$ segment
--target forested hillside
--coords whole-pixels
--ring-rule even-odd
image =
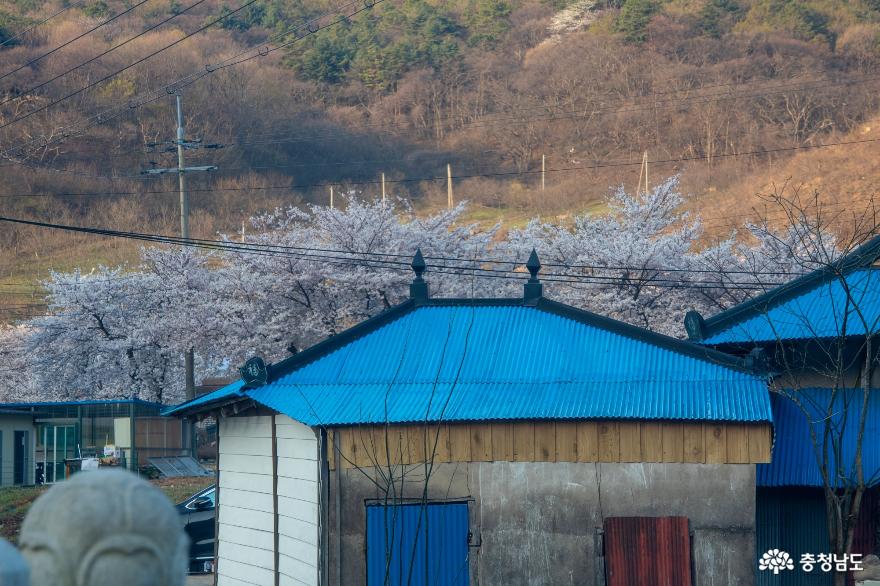
[[[683,189],[717,235],[746,218],[755,193],[788,179],[821,189],[823,200],[835,206],[872,196],[878,173],[873,163],[880,43],[880,2],[753,0],[614,0],[609,2],[544,0],[361,0],[355,2],[316,0],[88,0],[69,3],[6,0],[0,4],[0,207],[3,215],[169,233],[177,230],[176,177],[141,176],[142,170],[176,165],[176,154],[165,150],[175,131],[173,97],[162,92],[182,90],[188,137],[225,147],[189,151],[188,165],[217,164],[219,170],[190,177],[195,235],[240,229],[246,215],[282,203],[327,202],[329,186],[375,196],[384,172],[388,196],[409,199],[418,211],[445,206],[447,163],[452,167],[455,200],[469,199],[472,219],[520,223],[533,215],[562,215],[600,208],[611,185],[644,186],[643,156],[647,152],[649,184],[679,173]],[[0,280],[27,283],[47,268],[135,258],[131,245],[5,227],[0,232]],[[823,163],[843,184],[823,184]],[[194,74],[202,77],[191,84],[172,84]]]

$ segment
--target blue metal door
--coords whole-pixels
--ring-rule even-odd
[[[392,506],[374,505],[367,506],[367,586],[465,586],[469,584],[468,556],[468,503],[444,503],[440,504],[412,504]]]

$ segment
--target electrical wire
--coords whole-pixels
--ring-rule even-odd
[[[196,2],[177,12],[173,13],[168,17],[145,29],[141,32],[109,48],[95,56],[53,77],[27,89],[22,91],[14,96],[7,97],[5,100],[0,101],[0,106],[29,94],[97,60],[158,28],[177,17],[182,15],[205,2],[207,0],[197,0]]]
[[[71,9],[80,7],[85,3],[84,0],[77,0],[76,2],[72,2],[62,7],[61,9],[47,17],[35,23],[30,27],[19,32],[0,43],[0,47],[4,46],[18,39],[42,25]]]
[[[409,271],[408,262],[379,259],[356,258],[370,255],[370,253],[351,253],[355,258],[334,256],[309,252],[292,252],[282,248],[298,248],[249,243],[236,243],[226,240],[214,240],[187,238],[56,224],[14,218],[0,217],[0,222],[26,225],[103,236],[117,237],[162,244],[168,244],[262,256],[293,256],[302,260],[334,264],[352,264],[365,267]],[[613,282],[623,285],[653,285],[672,288],[682,287],[700,289],[734,288],[744,290],[765,290],[767,286],[776,286],[783,283],[739,282],[691,281],[652,278],[636,279],[595,275],[575,275],[560,273],[545,273],[541,278],[546,281],[576,284],[591,283],[607,284]],[[460,274],[464,271],[483,277],[513,278],[521,281],[526,275],[519,271],[443,265],[431,266],[432,272]],[[462,261],[471,262],[469,258]]]
[[[469,173],[452,175],[452,179],[464,179],[537,175],[543,173],[556,173],[607,168],[630,167],[644,165],[644,160],[638,161],[611,161],[588,165],[576,165],[561,167],[520,171],[499,171],[488,173]],[[262,186],[191,188],[190,192],[283,190],[302,190],[322,187],[345,186],[378,185],[382,183],[381,178],[376,180],[324,182],[305,184],[297,184]],[[712,154],[711,159],[749,157],[757,157],[773,154],[880,142],[880,138],[854,140],[747,151],[732,153]],[[103,197],[178,193],[179,189],[151,190],[96,192],[68,192],[54,193],[40,192],[9,194],[0,195],[1,198],[44,197]],[[386,178],[384,182],[388,184],[400,184],[429,181],[447,181],[448,175],[438,175],[392,179]],[[706,160],[709,156],[703,155],[649,160],[650,165],[675,164],[685,162]]]
[[[30,145],[39,144],[41,148],[69,138],[75,134],[80,134],[95,126],[104,124],[126,112],[155,101],[168,94],[176,93],[206,76],[222,69],[264,56],[293,44],[304,38],[370,9],[384,0],[363,0],[363,7],[345,12],[329,22],[322,24],[326,18],[340,13],[343,8],[361,5],[359,0],[355,0],[343,6],[276,35],[271,39],[295,37],[272,48],[262,42],[260,46],[246,49],[216,64],[205,64],[204,69],[192,73],[166,85],[160,90],[153,90],[140,97],[129,100],[127,105],[110,109],[92,116],[78,126],[67,128],[60,136],[50,140],[38,137],[2,151],[3,157],[13,162],[17,162],[9,153],[18,151]],[[215,19],[192,33],[104,78],[107,79],[196,34],[231,16],[257,1],[249,0],[238,8]],[[32,111],[1,126],[6,126],[37,112]],[[68,95],[42,107],[44,109],[72,96]],[[73,94],[79,93],[96,84],[91,84]]]
[[[511,117],[486,117],[460,125],[459,129],[494,126],[500,123],[510,124],[529,123],[536,121],[550,121],[592,117],[597,115],[627,113],[655,110],[659,107],[679,107],[685,103],[763,97],[789,91],[804,91],[841,85],[852,85],[880,80],[880,76],[871,76],[861,78],[838,80],[829,77],[823,80],[801,81],[794,83],[787,82],[771,87],[780,88],[773,92],[764,91],[750,94],[716,94],[692,96],[687,98],[679,98],[646,104],[637,104],[633,107],[593,110],[587,113],[576,111],[549,113],[543,116],[521,119],[517,116]],[[325,133],[305,136],[299,135],[295,137],[277,138],[277,134],[269,140],[251,141],[246,140],[237,142],[225,143],[223,147],[232,148],[246,146],[264,146],[305,142],[321,139],[347,142],[349,138],[341,138],[334,134]],[[380,134],[398,135],[401,133],[383,124]],[[532,108],[516,109],[516,113],[536,109],[547,110],[546,105]],[[356,130],[363,131],[375,126],[380,127],[378,123],[374,125],[360,125]],[[90,175],[96,178],[114,180],[120,177]],[[431,122],[427,129],[443,123]],[[225,66],[230,66],[243,61],[238,61]],[[33,164],[32,168],[44,168]],[[719,84],[718,87],[730,84]],[[403,124],[396,127],[403,128]],[[825,81],[832,83],[819,83]]]
[[[88,35],[106,25],[131,12],[150,0],[141,0],[141,1],[118,13],[90,29],[52,49],[1,75],[0,80],[2,80],[68,46],[78,40]]]
[[[156,55],[179,44],[184,41],[229,17],[254,4],[258,0],[248,0],[236,9],[228,12],[219,17],[213,19],[195,30],[139,59],[78,89],[26,113],[1,124],[0,129],[6,128],[50,108],[108,80],[125,71],[137,65],[146,61]],[[145,2],[150,0],[142,0],[141,4]]]

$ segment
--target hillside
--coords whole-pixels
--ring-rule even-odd
[[[140,170],[175,165],[174,154],[163,151],[175,128],[170,96],[129,108],[140,97],[253,47],[284,47],[213,72],[183,89],[188,135],[226,148],[189,151],[188,165],[217,164],[218,172],[191,178],[194,235],[238,230],[247,214],[283,204],[327,203],[329,185],[376,195],[384,172],[387,192],[426,210],[446,205],[446,164],[453,166],[455,199],[470,199],[474,220],[520,222],[534,215],[563,215],[598,209],[611,186],[638,187],[641,159],[648,152],[650,183],[676,172],[713,233],[722,235],[743,218],[743,202],[759,202],[753,194],[786,180],[818,189],[837,206],[873,196],[875,142],[807,150],[816,145],[874,137],[878,109],[876,85],[880,59],[880,3],[873,1],[691,0],[545,0],[387,0],[375,4],[264,0],[236,4],[218,0],[90,1],[65,5],[37,0],[0,2],[0,154],[4,155],[0,200],[2,214],[146,231],[176,232],[176,178],[142,178]],[[46,269],[124,261],[135,256],[130,245],[17,229],[0,230],[0,280],[29,291]],[[67,7],[62,13],[15,39],[16,33]],[[36,58],[95,27],[99,28],[42,59]],[[122,114],[96,123],[89,117],[108,110]],[[191,37],[184,36],[220,18],[212,27]],[[541,190],[542,156],[548,170]]]

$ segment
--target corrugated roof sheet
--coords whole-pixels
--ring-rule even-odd
[[[444,305],[437,299],[430,305],[417,308],[351,342],[259,388],[245,392],[254,400],[309,425],[340,425],[389,422],[560,419],[616,418],[694,420],[771,421],[771,412],[765,380],[708,358],[671,349],[677,343],[657,344],[534,307],[514,305]]]
[[[246,396],[242,390],[243,382],[238,380],[212,392],[200,396],[190,401],[175,406],[162,411],[162,415],[172,415],[180,411],[197,407],[211,403]]]
[[[866,334],[866,327],[857,317],[856,310],[862,313],[868,323],[868,330],[872,333],[880,332],[880,271],[873,269],[858,269],[846,275],[845,281],[856,303],[847,303],[848,299],[842,282],[837,278],[821,284],[781,303],[758,309],[747,318],[707,337],[702,343],[710,345],[733,343],[766,342],[775,340],[826,338],[837,337],[842,332],[853,336]]]
[[[772,399],[775,428],[775,441],[770,464],[757,464],[757,485],[766,487],[783,486],[801,486],[822,487],[823,483],[817,462],[807,417],[793,400],[775,393]],[[831,420],[835,430],[834,440],[841,439],[843,477],[853,477],[853,465],[858,433],[858,422],[863,395],[861,389],[837,390],[833,406]],[[873,390],[869,396],[869,404],[862,448],[864,477],[871,480],[874,485],[880,481],[880,394]],[[825,388],[813,388],[796,391],[800,403],[809,411],[817,433],[821,436],[828,407],[831,403],[832,390]],[[835,449],[829,449],[829,471],[836,468]],[[849,405],[849,415],[845,416],[845,405]]]

